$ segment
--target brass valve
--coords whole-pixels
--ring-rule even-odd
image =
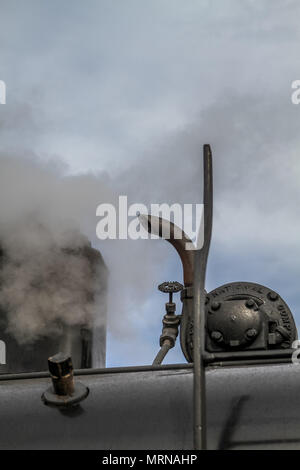
[[[158,288],[161,292],[168,293],[169,295],[169,302],[165,303],[166,313],[164,316],[162,321],[163,325],[162,335],[160,337],[160,346],[162,347],[166,341],[170,341],[170,348],[174,347],[176,339],[178,335],[178,329],[180,322],[180,315],[175,315],[176,305],[173,301],[173,294],[180,291],[184,288],[180,283],[175,281],[176,282],[165,282],[159,285]]]
[[[180,315],[175,315],[176,305],[173,301],[173,293],[181,291],[184,287],[178,282],[164,282],[157,287],[162,292],[169,294],[169,301],[165,305],[166,309],[166,313],[163,318],[163,326],[162,333],[160,337],[160,346],[161,348],[154,360],[152,365],[157,365],[161,364],[164,358],[170,349],[174,347],[178,333],[179,326],[181,317]]]

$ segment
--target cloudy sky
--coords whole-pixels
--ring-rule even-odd
[[[290,306],[299,325],[300,292],[297,285],[300,275],[300,107],[291,103],[291,82],[300,78],[299,29],[300,5],[298,0],[188,0],[89,0],[85,2],[76,0],[0,0],[0,78],[7,84],[7,105],[0,105],[0,154],[27,159],[32,156],[43,164],[55,165],[63,174],[80,176],[87,173],[95,185],[98,180],[115,194],[126,194],[133,202],[201,202],[202,167],[201,156],[203,143],[210,143],[213,149],[215,181],[214,228],[207,276],[207,290],[231,281],[244,280],[261,283],[278,291]],[[89,230],[94,245],[102,251],[114,282],[110,289],[109,310],[109,335],[107,365],[150,364],[157,350],[165,299],[156,290],[157,284],[168,279],[181,279],[180,265],[175,253],[164,241],[129,242],[116,249],[113,244],[96,241],[95,232]],[[97,197],[88,199],[91,212],[106,198],[102,186]],[[182,362],[183,358],[179,346],[168,354],[168,362]]]

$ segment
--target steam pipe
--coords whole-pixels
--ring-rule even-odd
[[[203,148],[203,160],[204,182],[203,192],[204,214],[204,242],[201,249],[195,251],[194,280],[194,312],[193,345],[194,379],[194,447],[197,451],[206,449],[206,402],[205,371],[203,356],[205,341],[205,280],[207,261],[211,237],[212,227],[213,201],[213,187],[212,156],[210,146],[206,144]]]
[[[170,349],[172,348],[172,345],[170,341],[169,340],[165,340],[165,341],[161,348],[157,354],[152,364],[153,365],[160,365]]]

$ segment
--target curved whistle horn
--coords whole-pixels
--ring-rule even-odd
[[[143,227],[150,233],[165,239],[175,248],[180,257],[182,263],[184,283],[186,287],[193,284],[194,272],[194,252],[192,249],[193,243],[183,230],[173,223],[161,217],[151,215],[139,214],[138,217]]]

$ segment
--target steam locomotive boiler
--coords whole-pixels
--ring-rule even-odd
[[[0,449],[255,449],[300,448],[299,368],[297,358],[297,333],[292,313],[286,303],[277,292],[268,287],[251,282],[235,282],[221,286],[210,292],[205,291],[205,275],[212,225],[212,159],[210,146],[204,145],[204,245],[198,250],[185,250],[185,242],[191,242],[184,232],[180,238],[174,236],[180,229],[170,222],[153,216],[140,216],[140,220],[149,232],[161,234],[166,224],[170,229],[167,241],[173,245],[180,257],[183,268],[183,285],[177,282],[165,282],[158,288],[169,296],[160,339],[160,349],[152,364],[140,367],[100,368],[81,367],[73,370],[71,351],[57,352],[48,358],[49,371],[17,373],[0,375]],[[178,333],[183,353],[187,362],[183,364],[162,365],[162,360],[175,343]],[[183,313],[176,315],[174,296],[180,292]]]

